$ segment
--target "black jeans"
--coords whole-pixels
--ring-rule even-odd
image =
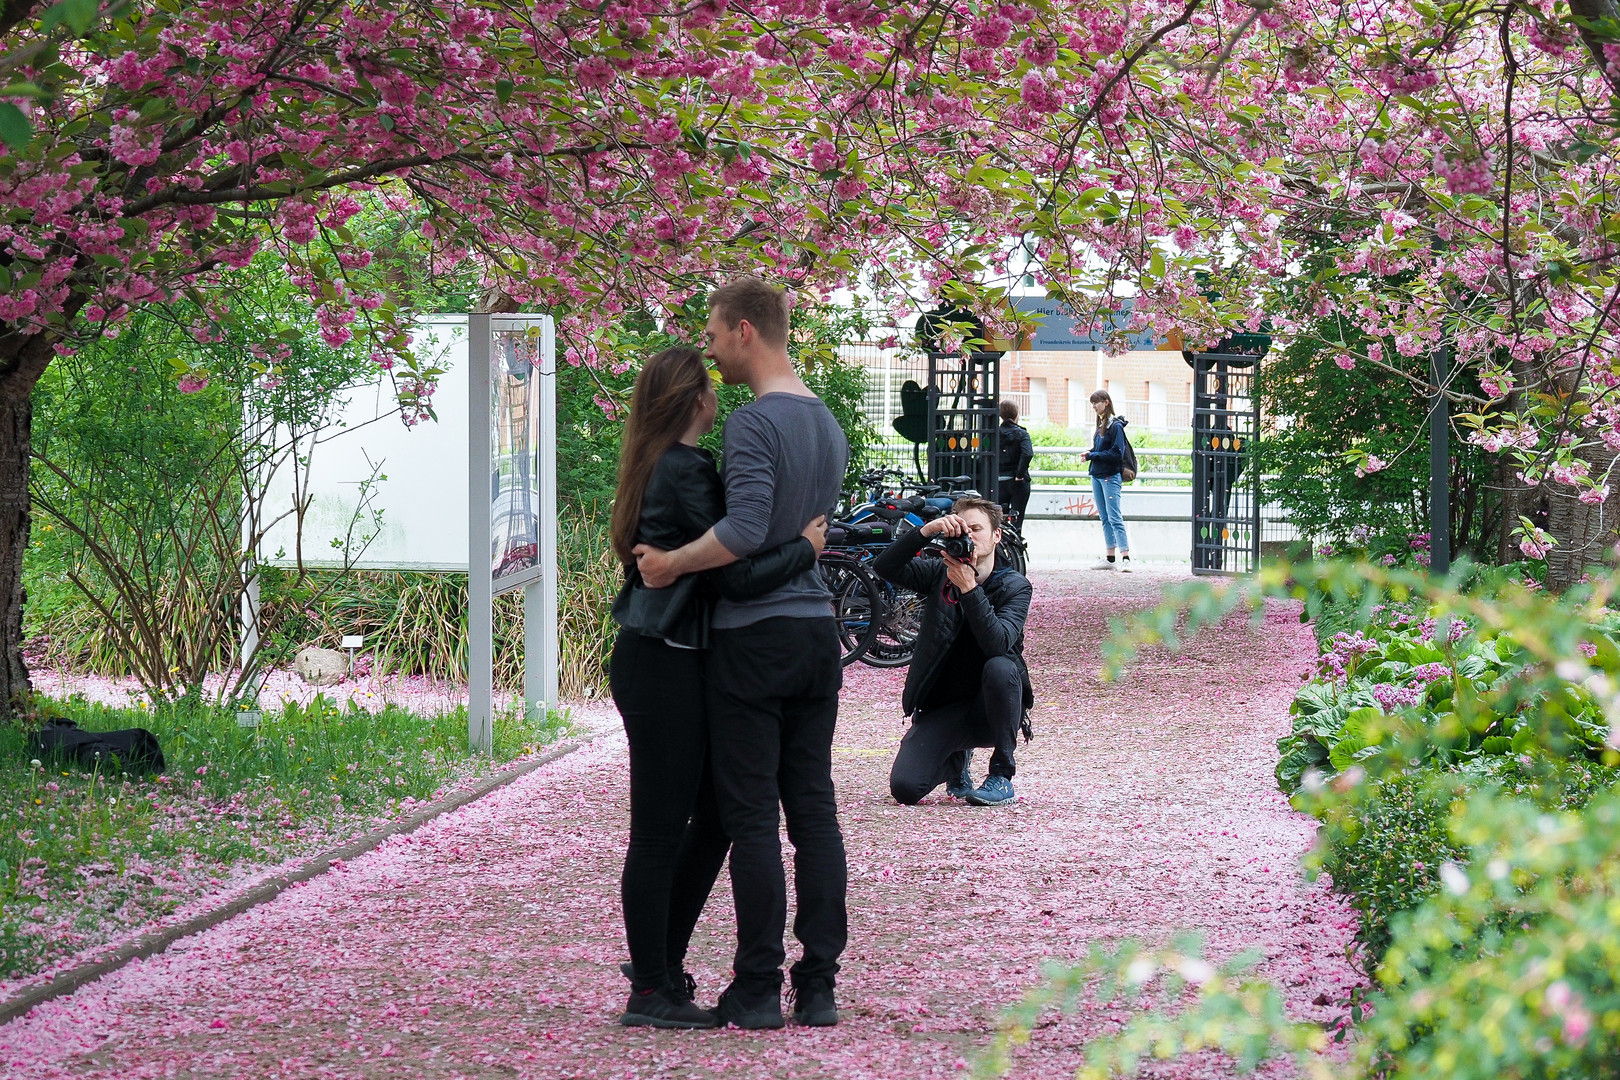
[[[915,805],[941,784],[959,775],[971,748],[993,747],[989,774],[1011,778],[1016,774],[1014,750],[1022,716],[1023,673],[1015,660],[1003,655],[985,661],[979,693],[971,698],[928,709],[919,709],[904,737],[890,773],[891,794],[902,805]]]
[[[1027,506],[1031,496],[1032,486],[1031,479],[1000,478],[998,482],[998,489],[1001,502],[1009,510],[1009,521],[1017,529],[1022,530]]]
[[[692,933],[725,858],[729,843],[720,823],[709,764],[704,698],[704,652],[674,648],[658,639],[622,630],[615,644],[609,675],[613,697],[621,714],[629,742],[631,831],[620,888],[636,990],[661,987],[680,974]]]
[[[781,987],[786,909],[786,888],[778,830],[780,805],[793,847],[797,909],[794,931],[804,951],[792,970],[793,984],[835,976],[847,935],[845,847],[837,819],[830,755],[842,675],[833,620],[778,617],[736,629],[715,629],[708,661],[708,709],[714,779],[723,826],[732,839],[730,870],[737,912],[738,944],[733,966],[736,987],[750,993],[774,993]]]

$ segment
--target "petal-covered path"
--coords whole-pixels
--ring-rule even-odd
[[[839,988],[840,1026],[767,1032],[654,1032],[617,1026],[626,988],[615,967],[624,956],[616,890],[626,828],[624,739],[613,732],[491,796],[146,961],[134,964],[0,1029],[0,1060],[8,1077],[750,1077],[925,1078],[957,1076],[988,1039],[998,1013],[1038,979],[1043,960],[1079,956],[1091,941],[1137,934],[1159,942],[1178,927],[1204,930],[1217,957],[1255,946],[1267,955],[1260,973],[1286,986],[1295,1016],[1332,1020],[1356,978],[1345,958],[1354,920],[1320,883],[1305,884],[1297,867],[1314,825],[1288,808],[1269,776],[1288,701],[1313,656],[1309,632],[1285,605],[1268,610],[1264,627],[1239,626],[1203,638],[1182,656],[1144,652],[1125,679],[1107,686],[1096,679],[1107,618],[1154,603],[1164,576],[1073,572],[1039,575],[1027,649],[1037,686],[1036,741],[1020,749],[1017,806],[980,810],[937,796],[918,808],[900,808],[887,796],[887,765],[905,725],[897,710],[902,672],[849,671],[834,759],[850,865],[851,939]],[[1085,1039],[1124,1015],[1099,1009],[1049,1020],[1015,1061],[1014,1076],[1071,1076]],[[729,967],[730,897],[723,878],[694,944],[701,1002],[713,1000]],[[1228,1075],[1223,1062],[1208,1057],[1155,1069],[1159,1076]]]

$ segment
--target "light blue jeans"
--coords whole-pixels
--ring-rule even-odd
[[[1094,498],[1103,529],[1108,552],[1129,550],[1129,544],[1123,520],[1121,507],[1122,487],[1122,475],[1118,473],[1105,478],[1093,476],[1091,480]]]

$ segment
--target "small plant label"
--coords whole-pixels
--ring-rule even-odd
[[[364,637],[361,635],[344,635],[341,640],[341,648],[346,649],[357,649],[362,647],[364,643]]]
[[[237,714],[236,721],[239,727],[250,728],[255,728],[260,725],[262,718],[262,711],[255,709],[250,710],[242,710]]]

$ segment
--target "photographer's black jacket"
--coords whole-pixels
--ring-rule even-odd
[[[1016,660],[1023,674],[1023,709],[1028,710],[1035,701],[1023,653],[1023,636],[1033,589],[1026,577],[1007,567],[998,567],[984,583],[962,595],[956,604],[944,600],[944,587],[948,582],[944,560],[915,558],[929,540],[917,528],[897,539],[872,562],[872,570],[890,582],[919,593],[924,599],[924,614],[902,697],[902,711],[913,715],[939,677],[942,664],[965,623],[987,658],[1010,656]]]
[[[747,599],[765,594],[805,572],[815,564],[816,553],[809,540],[802,537],[703,574],[687,575],[665,589],[647,588],[634,565],[627,568],[627,578],[613,606],[613,617],[625,628],[693,648],[707,648],[714,596],[722,595],[730,599]],[[725,513],[724,488],[711,453],[700,448],[678,443],[659,458],[644,494],[635,543],[672,551],[704,535]]]

